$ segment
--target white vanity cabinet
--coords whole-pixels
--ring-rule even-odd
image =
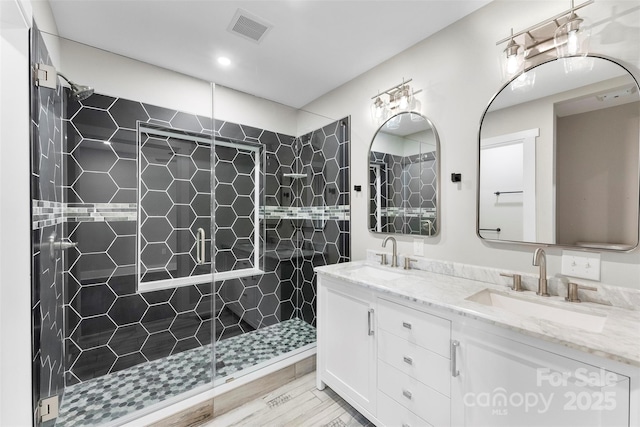
[[[318,278],[318,361],[317,374],[318,388],[330,387],[377,426],[511,426],[640,426],[640,368],[622,363],[530,336],[447,310],[410,301],[391,292],[321,274]]]
[[[384,298],[379,298],[378,293],[354,284],[319,276],[318,285],[318,377],[318,388],[322,389],[326,384],[375,424],[383,426],[450,426],[450,347],[451,321]]]
[[[527,338],[515,340],[488,332],[489,327],[462,326],[460,335],[456,335],[460,343],[456,354],[458,374],[452,381],[453,407],[453,424],[471,426],[630,426],[630,377],[608,370],[602,363],[596,366],[538,347],[535,341]]]
[[[378,418],[383,425],[392,426],[450,426],[450,351],[451,321],[382,298],[377,298],[376,305],[378,360],[377,366],[378,380]]]
[[[329,386],[368,418],[375,416],[376,410],[376,346],[374,326],[374,297],[372,292],[360,286],[324,278],[318,278],[318,312],[317,335],[318,347],[317,357],[318,373],[318,389],[324,388],[324,384]]]

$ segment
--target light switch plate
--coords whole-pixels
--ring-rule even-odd
[[[561,270],[562,274],[573,277],[581,278],[598,281],[600,280],[600,253],[595,253],[562,250],[562,265]]]
[[[413,240],[414,247],[413,251],[415,256],[424,256],[424,244],[422,239],[417,239],[417,238]]]

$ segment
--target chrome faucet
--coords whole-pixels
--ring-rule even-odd
[[[393,267],[398,267],[397,258],[397,243],[396,239],[392,236],[387,236],[384,240],[382,244],[383,249],[386,245],[387,241],[391,240],[393,245],[392,246],[392,258],[390,266]]]
[[[548,292],[547,284],[546,263],[546,256],[544,250],[541,248],[537,248],[534,253],[533,260],[533,266],[539,266],[538,290],[536,294],[541,296],[546,297],[550,296]]]

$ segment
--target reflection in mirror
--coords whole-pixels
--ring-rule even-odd
[[[494,98],[484,114],[479,133],[478,236],[492,240],[628,251],[638,245],[640,101],[637,80],[623,67],[608,58],[592,57],[551,60],[524,73],[505,86]]]
[[[378,130],[374,137],[368,154],[369,166],[369,229],[373,232],[433,236],[438,233],[439,227],[437,200],[439,185],[438,179],[439,161],[439,140],[436,130],[427,118],[417,113],[401,113],[388,119]]]

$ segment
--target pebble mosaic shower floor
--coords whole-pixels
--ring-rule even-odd
[[[190,390],[211,382],[211,344],[167,357],[163,359],[138,365],[125,370],[66,388],[56,426],[67,427],[94,426],[111,422],[119,418]],[[242,370],[285,354],[316,341],[316,331],[314,327],[299,319],[292,319],[275,325],[220,341],[216,345],[216,379],[225,377]]]

